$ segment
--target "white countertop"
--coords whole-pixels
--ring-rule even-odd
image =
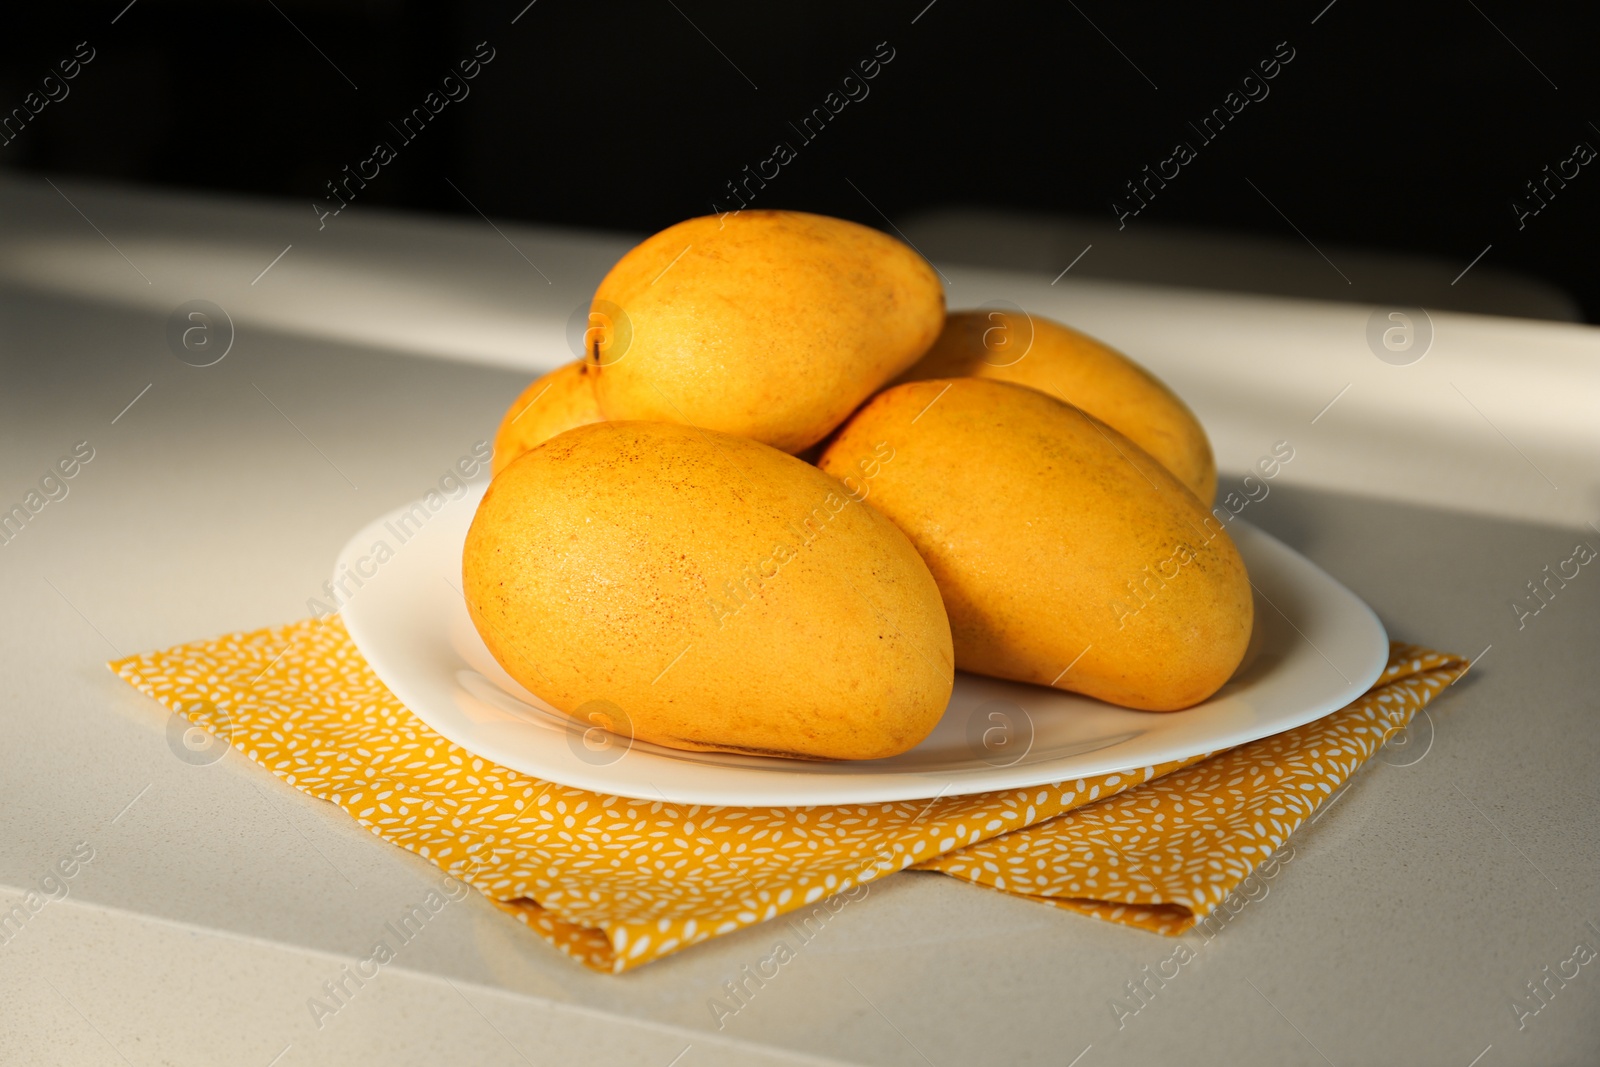
[[[371,516],[419,494],[492,428],[532,371],[569,359],[565,325],[629,238],[371,213],[341,215],[319,232],[310,206],[185,197],[12,176],[0,181],[0,505],[10,507],[83,440],[95,455],[0,554],[0,911],[9,909],[82,842],[93,850],[53,900],[0,940],[0,1063],[252,1064],[493,1062],[978,1064],[1297,1063],[1582,1064],[1600,1062],[1600,961],[1586,966],[1519,1030],[1509,1001],[1587,942],[1600,949],[1600,791],[1596,782],[1600,571],[1588,566],[1520,630],[1510,601],[1583,538],[1600,549],[1600,375],[1600,329],[1567,323],[1432,313],[1433,347],[1409,367],[1380,362],[1364,340],[1371,308],[977,270],[940,262],[953,307],[1006,299],[1097,333],[1150,365],[1190,401],[1214,437],[1226,491],[1275,441],[1290,440],[1296,457],[1246,514],[1366,597],[1396,637],[1483,658],[1420,722],[1409,748],[1386,753],[1289,845],[1293,856],[1253,891],[1215,940],[1188,935],[1198,957],[1119,1028],[1110,1003],[1176,944],[930,874],[899,874],[874,885],[720,1032],[705,1003],[728,977],[768,953],[775,934],[757,926],[618,978],[586,972],[476,897],[449,907],[339,1014],[317,1027],[305,1003],[437,877],[435,870],[231,753],[213,765],[188,765],[168,747],[168,716],[104,669],[109,657],[304,617],[344,539]],[[206,369],[180,363],[166,344],[167,314],[194,298],[224,307],[237,333],[227,357]]]

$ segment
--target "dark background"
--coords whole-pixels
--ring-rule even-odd
[[[1411,6],[1362,0],[1185,5],[1098,0],[1034,5],[954,0],[760,5],[719,0],[651,0],[611,4],[558,0],[480,4],[386,0],[238,0],[224,4],[114,0],[9,14],[0,42],[0,107],[10,109],[84,39],[97,51],[62,101],[50,105],[0,152],[0,167],[294,198],[311,200],[385,138],[400,151],[353,203],[471,215],[462,193],[493,217],[647,232],[708,210],[726,182],[765,157],[882,40],[896,51],[863,100],[846,108],[753,206],[802,208],[885,225],[866,197],[892,219],[935,206],[983,206],[1107,218],[1124,181],[1156,161],[1282,40],[1297,54],[1256,103],[1139,217],[1162,226],[1209,226],[1293,239],[1282,217],[1240,178],[1250,176],[1311,241],[1431,253],[1464,267],[1491,241],[1490,263],[1565,287],[1600,322],[1600,276],[1592,267],[1600,204],[1600,161],[1589,166],[1519,232],[1510,203],[1543,168],[1567,157],[1580,139],[1599,147],[1594,18],[1578,5],[1479,0]],[[414,142],[401,146],[389,129],[484,39],[496,52],[462,102],[449,105]]]

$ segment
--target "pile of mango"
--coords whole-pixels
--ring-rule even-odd
[[[629,250],[597,287],[584,358],[537,379],[508,409],[495,440],[494,473],[465,541],[462,578],[470,615],[494,657],[524,687],[581,722],[672,748],[815,759],[877,759],[907,751],[926,737],[945,713],[956,669],[1073,691],[1133,709],[1173,712],[1203,701],[1225,683],[1243,658],[1253,623],[1251,585],[1237,550],[1208,510],[1217,482],[1210,444],[1194,415],[1162,382],[1119,352],[1065,326],[1019,312],[946,312],[940,277],[916,251],[882,232],[837,219],[783,210],[686,220]]]

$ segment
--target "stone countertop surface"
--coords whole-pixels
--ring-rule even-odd
[[[720,1029],[707,1004],[740,969],[768,955],[779,932],[755,926],[618,978],[585,972],[476,896],[451,905],[333,1017],[317,1020],[306,1004],[439,878],[437,871],[232,753],[206,766],[176,756],[166,713],[110,675],[108,658],[304,617],[348,535],[378,513],[420,495],[481,439],[533,373],[571,358],[569,322],[631,237],[367,212],[318,223],[309,206],[154,193],[79,182],[0,178],[0,504],[8,508],[83,442],[94,455],[0,552],[0,913],[15,907],[66,859],[72,870],[42,907],[0,931],[0,1062],[69,1064],[638,1063],[1054,1064],[1591,1064],[1600,1061],[1600,963],[1572,963],[1600,944],[1596,693],[1600,691],[1600,570],[1586,565],[1534,616],[1511,605],[1582,541],[1600,549],[1600,330],[1578,324],[1431,312],[1412,325],[1424,356],[1378,355],[1367,336],[1393,309],[972,268],[938,261],[952,308],[1006,300],[1101,335],[1151,367],[1187,398],[1213,434],[1225,494],[1274,442],[1291,441],[1296,457],[1244,515],[1320,565],[1371,604],[1394,637],[1476,657],[1475,667],[1286,845],[1277,864],[1233,898],[1219,932],[1186,934],[1194,959],[1171,964],[1178,941],[1087,919],[931,874],[903,873],[872,884]],[[223,308],[231,347],[210,367],[181,362],[168,342],[168,316],[195,299]],[[1169,973],[1135,1001],[1128,984]]]

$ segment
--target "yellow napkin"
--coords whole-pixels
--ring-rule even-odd
[[[1309,725],[1215,755],[1045,786],[915,802],[780,808],[701,807],[608,796],[534,779],[475,756],[432,731],[401,704],[372,673],[336,616],[202,641],[111,663],[126,682],[216,735],[298,789],[339,806],[376,834],[463,878],[563,952],[592,968],[617,974],[718,935],[801,909],[821,923],[864,883],[905,867],[933,870],[1109,920],[1176,935],[1210,912],[1385,741],[1469,666],[1463,658],[1396,643],[1379,682],[1353,704]]]

